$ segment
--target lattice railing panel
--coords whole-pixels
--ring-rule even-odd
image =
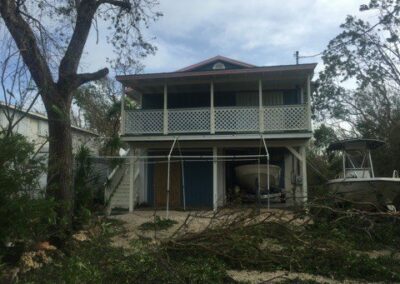
[[[163,110],[130,110],[126,112],[125,131],[126,134],[158,134],[163,132]]]
[[[241,107],[227,108],[216,108],[215,113],[215,128],[216,132],[259,132],[259,112],[258,108],[247,108]]]
[[[265,131],[279,131],[302,130],[307,130],[308,126],[307,119],[307,109],[305,105],[300,105],[296,106],[292,105],[291,106],[265,107],[263,116],[264,120],[264,127]]]
[[[210,109],[195,109],[173,110],[168,110],[168,133],[189,133],[206,132],[210,132]]]

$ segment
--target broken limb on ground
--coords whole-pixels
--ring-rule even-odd
[[[165,211],[136,211],[132,213],[115,216],[97,224],[96,234],[84,241],[71,240],[70,250],[61,257],[55,257],[51,263],[45,264],[20,276],[21,282],[42,283],[43,279],[48,279],[50,283],[57,283],[66,279],[72,283],[102,282],[107,283],[296,283],[321,283],[400,282],[400,260],[398,256],[400,242],[399,213],[372,212],[332,207],[322,202],[315,204],[311,201],[308,208],[289,211],[275,209],[271,210],[251,208],[227,208],[216,211],[189,212],[171,211],[169,215],[171,220],[165,220]],[[149,229],[154,225],[154,230]]]
[[[178,223],[161,232],[157,230],[144,232],[138,229],[141,223],[150,221],[157,216],[162,217],[165,212],[141,211],[115,217],[124,221],[125,233],[121,236],[116,236],[113,240],[114,245],[130,246],[132,240],[147,240],[149,244],[157,246],[157,250],[167,259],[179,260],[191,255],[207,259],[217,259],[226,266],[229,277],[238,281],[246,279],[252,283],[259,283],[260,279],[275,282],[293,279],[330,283],[368,281],[400,281],[398,245],[394,240],[399,238],[397,234],[400,217],[397,213],[375,212],[333,208],[320,202],[316,204],[310,203],[308,210],[291,211],[262,209],[260,212],[254,208],[240,209],[223,209],[216,212],[186,212],[176,211],[170,212],[170,218]],[[255,277],[248,277],[249,273]],[[386,253],[379,254],[382,250]]]

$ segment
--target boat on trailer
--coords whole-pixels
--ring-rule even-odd
[[[343,159],[342,171],[337,178],[328,181],[328,190],[335,195],[335,202],[340,203],[344,203],[348,202],[358,207],[370,210],[384,210],[395,211],[400,210],[400,179],[397,171],[394,171],[392,177],[376,177],[375,174],[371,154],[371,150],[378,148],[384,145],[383,141],[372,139],[349,139],[333,143],[328,147],[328,151],[341,151]]]

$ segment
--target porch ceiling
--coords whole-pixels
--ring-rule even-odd
[[[207,148],[216,146],[221,148],[240,147],[238,148],[255,147],[259,147],[261,139],[260,135],[248,135],[244,136],[232,135],[223,135],[225,136],[214,137],[208,136],[201,139],[186,139],[191,137],[185,136],[179,137],[179,146],[183,148]],[[290,146],[295,147],[304,145],[308,142],[312,135],[311,133],[297,133],[299,134],[282,135],[264,134],[264,138],[268,147],[285,147]],[[160,140],[149,137],[128,137],[126,136],[121,139],[127,142],[134,147],[141,148],[170,148],[175,138],[174,136],[162,137],[165,139]]]

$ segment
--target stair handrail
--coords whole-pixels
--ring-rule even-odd
[[[116,190],[121,183],[129,164],[124,162],[124,163],[117,165],[113,170],[108,176],[106,181],[104,184],[104,197],[105,203],[106,213],[107,217],[111,212],[111,201],[114,194]],[[127,152],[120,156],[120,157],[124,157],[128,155],[130,152],[130,148]],[[116,175],[119,174],[119,176]],[[124,158],[123,161],[125,160]],[[115,181],[117,182],[112,182]]]

